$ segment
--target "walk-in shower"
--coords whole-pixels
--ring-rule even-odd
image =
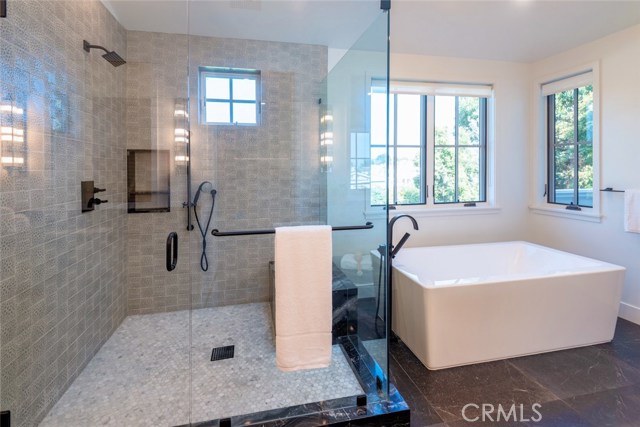
[[[283,418],[302,417],[310,425],[352,422],[353,426],[372,416],[384,416],[390,425],[407,425],[407,408],[389,384],[386,328],[375,328],[375,294],[386,300],[386,277],[377,283],[368,253],[387,241],[386,218],[363,218],[363,207],[371,200],[372,174],[360,156],[371,147],[366,137],[370,130],[369,96],[372,79],[386,80],[388,71],[388,12],[370,1],[329,7],[321,2],[261,2],[261,13],[216,2],[12,0],[9,16],[1,21],[0,92],[0,126],[24,132],[2,140],[2,155],[23,143],[22,162],[0,164],[0,411],[6,411],[13,427],[96,426],[276,425]],[[281,225],[333,225],[333,263],[331,365],[327,368],[285,372],[276,368],[272,300],[275,290],[273,229]],[[84,212],[81,205],[81,182],[91,182],[109,202]],[[298,23],[283,35],[267,30],[282,19]],[[342,28],[322,37],[333,20],[345,20]],[[386,176],[376,176],[375,191],[386,188]],[[103,50],[109,65],[92,54],[95,48]]]

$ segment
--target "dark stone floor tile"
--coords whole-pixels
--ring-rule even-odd
[[[635,342],[640,342],[640,325],[633,323],[621,318],[618,318],[614,337],[614,341],[622,343]]]
[[[529,406],[534,403],[556,400],[557,397],[527,377],[520,371],[505,361],[493,362],[435,371],[428,371],[402,343],[393,344],[392,351],[393,356],[422,394],[437,412],[440,417],[446,422],[462,419],[462,408],[468,404],[488,404],[508,406],[513,404]]]
[[[591,394],[578,396],[565,400],[580,416],[589,421],[594,427],[638,427],[640,424],[640,386],[631,386],[612,390],[608,390]]]
[[[615,359],[620,360],[637,369],[640,370],[640,341],[631,341],[623,342],[615,340],[613,342],[594,346],[596,348],[606,352]]]
[[[512,359],[508,361],[530,377],[562,399],[640,383],[640,371],[612,355],[611,347],[592,346]]]
[[[583,418],[579,414],[563,401],[558,400],[550,402],[542,403],[540,407],[535,408],[539,414],[535,413],[529,414],[530,422],[526,423],[527,427],[596,427]]]
[[[491,382],[499,382],[511,378],[515,370],[504,361],[500,361],[483,363],[439,370],[428,370],[403,342],[398,342],[391,345],[391,352],[398,362],[412,379],[421,389],[425,394],[425,391],[422,386],[437,390],[460,388],[472,388],[478,386],[483,386]],[[521,375],[517,371],[514,375]]]
[[[429,403],[425,397],[410,379],[396,360],[392,357],[390,360],[390,372],[391,382],[394,384],[409,406],[411,413],[411,427],[422,427],[429,426],[441,423],[442,421],[433,407]]]

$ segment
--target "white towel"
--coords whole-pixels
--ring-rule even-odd
[[[332,247],[330,226],[276,227],[275,246],[275,276],[276,296],[275,300],[276,324],[276,362],[279,369],[287,371],[328,367],[331,363],[332,293]]]
[[[624,216],[624,231],[629,232],[640,233],[640,190],[632,189],[625,189]]]

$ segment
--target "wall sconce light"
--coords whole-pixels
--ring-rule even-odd
[[[174,131],[175,153],[174,159],[177,165],[185,165],[189,162],[190,148],[189,116],[187,106],[187,101],[184,99],[178,99],[175,104],[174,113]]]
[[[24,109],[15,105],[14,101],[0,101],[0,164],[6,168],[24,168],[26,161],[26,148],[25,113]]]
[[[333,160],[333,146],[334,142],[333,125],[333,116],[329,108],[321,105],[320,110],[320,163],[322,172],[329,172],[332,170]]]

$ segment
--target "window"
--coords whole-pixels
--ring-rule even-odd
[[[487,100],[493,90],[488,86],[434,84],[407,82],[393,82],[389,96],[389,203],[395,205],[429,205],[486,202]],[[374,82],[371,99],[371,205],[384,204],[386,144],[386,105],[384,91]]]
[[[547,96],[547,118],[548,188],[547,195],[549,203],[582,207],[593,207],[593,86],[589,84],[553,93]]]
[[[434,203],[463,203],[482,202],[486,201],[485,195],[486,145],[486,98],[451,96],[436,96],[434,101],[435,105],[434,170]]]
[[[529,207],[533,212],[545,215],[551,215],[587,221],[600,221],[599,162],[599,63],[591,63],[588,68],[582,67],[569,71],[562,75],[546,77],[536,83],[535,95],[539,101],[536,111],[537,125],[535,129],[537,146],[536,166],[534,170],[534,185],[532,189],[533,204]]]
[[[260,72],[255,70],[208,68],[200,68],[200,115],[202,123],[220,125],[258,125],[260,121]]]

